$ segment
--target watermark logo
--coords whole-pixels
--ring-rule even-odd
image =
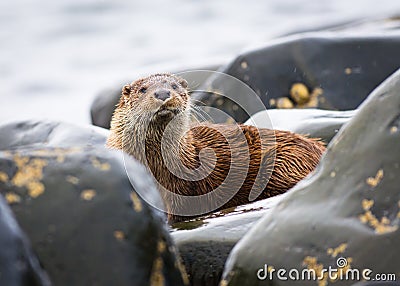
[[[257,270],[256,274],[258,279],[261,280],[302,281],[375,281],[396,281],[396,275],[392,273],[387,273],[373,274],[373,270],[368,268],[362,269],[351,269],[348,259],[340,256],[336,261],[336,267],[329,266],[326,268],[317,268],[319,269],[306,268],[301,270],[295,269],[289,269],[281,268],[277,269],[264,263],[264,267]]]

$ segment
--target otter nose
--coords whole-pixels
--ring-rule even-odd
[[[168,90],[162,89],[164,90],[158,90],[155,92],[154,93],[154,97],[163,101],[164,101],[170,97],[170,91]]]

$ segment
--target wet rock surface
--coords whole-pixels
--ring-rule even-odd
[[[11,211],[2,196],[0,196],[0,278],[0,285],[19,286],[28,285],[37,286],[44,286],[51,285],[50,281],[46,273],[41,267],[37,258],[33,253],[29,241],[18,225]]]
[[[333,137],[337,134],[341,127],[350,120],[356,114],[356,110],[348,111],[333,111],[318,109],[292,109],[288,110],[278,109],[273,109],[271,110],[258,112],[244,123],[248,125],[253,125],[262,128],[268,128],[272,122],[272,128],[279,130],[285,130],[301,134],[305,134],[315,138],[321,138],[325,143],[329,143]]]
[[[394,29],[389,33],[378,32],[366,33],[354,28],[355,32],[349,30],[310,33],[300,34],[277,40],[265,47],[245,52],[224,67],[220,71],[232,76],[249,85],[262,100],[266,108],[317,108],[333,110],[354,110],[366,98],[368,94],[386,78],[400,67],[400,60],[396,53],[400,48],[400,30]],[[264,108],[257,105],[246,107],[248,114],[239,106],[229,99],[217,94],[223,94],[239,98],[240,94],[235,95],[237,87],[233,85],[227,85],[223,76],[216,74],[207,80],[202,89],[208,91],[194,93],[193,98],[202,102],[208,106],[221,109],[226,112],[239,122],[245,122],[249,117]],[[216,121],[224,122],[225,118],[216,118]]]
[[[223,210],[191,221],[178,223],[174,224],[171,234],[178,248],[190,282],[190,285],[195,286],[206,285],[210,286],[219,284],[224,266],[227,258],[232,248],[249,230],[262,216],[269,212],[280,200],[285,195],[281,195],[275,197],[230,209]]]
[[[295,285],[327,285],[331,282],[327,274],[321,271],[330,266],[347,274],[350,268],[359,270],[370,269],[369,277],[374,278],[375,274],[394,274],[399,280],[400,274],[399,240],[400,236],[400,195],[398,191],[400,164],[400,96],[400,69],[370,95],[353,118],[331,142],[314,175],[304,180],[287,193],[275,208],[267,214],[236,244],[227,261],[224,271],[222,285],[292,285],[293,280],[280,280],[275,276],[266,275],[274,269],[297,269],[300,273],[305,269],[314,271],[322,277],[321,281],[298,280]],[[349,285],[349,281],[336,280],[334,285]],[[262,272],[261,278],[266,280],[260,280],[257,276],[258,271]]]
[[[101,129],[94,127],[87,128],[61,123],[40,121],[36,122],[27,121],[7,124],[0,127],[0,190],[12,208],[17,220],[30,239],[33,247],[54,285],[184,285],[187,278],[183,272],[173,244],[166,227],[164,215],[150,208],[135,191],[146,192],[148,198],[159,202],[160,198],[151,178],[137,162],[129,158],[123,158],[122,153],[104,148],[106,134]],[[135,190],[131,186],[126,171],[130,174]]]

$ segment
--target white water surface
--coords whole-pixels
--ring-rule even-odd
[[[79,123],[89,123],[89,109],[94,96],[104,88],[121,85],[122,81],[128,79],[134,80],[139,74],[168,71],[181,67],[188,67],[227,62],[246,47],[265,43],[280,35],[303,29],[310,29],[352,20],[396,14],[400,12],[400,0],[329,0],[314,1],[308,0],[201,0],[153,0],[149,1],[97,0],[2,0],[0,6],[0,122],[32,118],[51,119]]]

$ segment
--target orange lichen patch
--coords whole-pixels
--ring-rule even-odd
[[[65,160],[65,156],[63,155],[59,155],[56,157],[56,161],[59,163],[63,163]]]
[[[122,231],[118,230],[116,231],[114,231],[114,237],[119,241],[123,241],[125,239],[125,235]]]
[[[234,119],[235,118],[229,117],[228,117],[226,121],[227,124],[232,124],[236,123]]]
[[[328,273],[324,271],[324,266],[322,263],[318,263],[318,261],[316,257],[306,256],[303,261],[303,265],[305,265],[306,266],[308,270],[312,270],[315,271],[316,275],[317,278],[318,276],[318,286],[326,286],[328,283]]]
[[[393,134],[397,132],[398,131],[398,127],[394,126],[393,125],[390,129],[390,134]]]
[[[175,268],[180,270],[181,276],[184,283],[184,285],[189,285],[190,283],[185,267],[184,267],[182,262],[181,262],[179,257],[178,257],[175,262]]]
[[[269,100],[269,105],[271,106],[275,106],[276,104],[276,100],[272,98],[272,99]]]
[[[294,101],[298,104],[304,104],[309,101],[310,97],[310,95],[307,87],[302,83],[297,83],[293,84],[290,90],[290,95]]]
[[[379,169],[375,176],[376,177],[370,177],[366,179],[366,183],[370,186],[372,187],[376,187],[379,184],[383,177],[384,173],[382,169]]]
[[[131,192],[130,197],[133,204],[133,207],[136,212],[138,212],[142,211],[142,204],[138,196],[135,192]]]
[[[33,182],[29,182],[27,186],[28,190],[29,197],[36,198],[44,193],[45,189],[43,183],[35,181],[31,181]]]
[[[91,201],[96,195],[96,191],[91,189],[86,189],[88,190],[83,190],[80,195],[81,199],[82,199],[86,201]]]
[[[161,257],[159,257],[154,260],[151,273],[150,280],[150,285],[154,286],[158,286],[165,285],[165,280],[164,276],[162,272],[163,268],[163,262]]]
[[[42,182],[40,182],[43,176],[43,169],[48,163],[46,160],[37,158],[31,159],[28,157],[22,157],[18,155],[14,155],[14,161],[18,168],[18,169],[11,181],[15,186],[20,187],[25,187],[28,189],[28,193],[31,197],[35,198],[39,196],[44,192],[45,188]]]
[[[362,206],[365,212],[364,214],[359,215],[359,218],[362,223],[367,224],[373,228],[374,228],[376,234],[383,234],[392,232],[397,230],[399,226],[395,225],[391,225],[392,222],[386,217],[382,217],[380,221],[378,219],[370,210],[374,203],[374,201],[372,200],[368,200],[364,199],[362,202]]]
[[[244,61],[242,62],[241,63],[241,68],[243,69],[247,69],[248,67],[248,63]]]
[[[274,271],[275,270],[274,266],[268,265],[267,270],[268,273],[270,273]]]
[[[30,154],[31,156],[50,157],[56,157],[57,162],[62,163],[65,159],[65,155],[73,153],[75,153],[81,150],[81,148],[77,147],[72,147],[70,148],[65,148],[39,149],[31,151]]]
[[[224,103],[224,99],[220,98],[216,100],[216,104],[219,106],[222,106]]]
[[[182,279],[184,283],[184,285],[189,285],[189,279],[185,268],[183,264],[180,255],[176,253],[176,249],[172,246],[168,249],[170,249],[170,251],[176,254],[176,258],[174,264],[175,268],[179,270],[181,274]],[[158,249],[160,249],[159,246]]]
[[[276,98],[276,107],[280,109],[287,109],[294,108],[294,105],[290,99],[286,97]]]
[[[98,169],[102,171],[107,171],[111,169],[111,167],[109,163],[101,163],[97,158],[93,157],[92,156],[91,161],[93,166]]]
[[[12,204],[20,203],[21,202],[21,198],[18,194],[11,192],[9,192],[5,194],[5,198],[7,202],[7,203],[11,205]]]
[[[338,246],[339,247],[333,248],[328,248],[327,253],[329,255],[333,257],[335,257],[339,254],[343,253],[346,249],[348,245],[346,244],[348,243],[343,243]]]
[[[311,108],[318,107],[319,103],[319,96],[323,94],[323,90],[322,89],[318,87],[319,88],[314,88],[314,89],[311,94],[308,101],[306,103],[302,104],[298,104],[297,108]]]
[[[2,182],[6,183],[9,179],[8,175],[6,173],[2,172],[0,172],[0,182]]]
[[[373,205],[374,205],[374,200],[363,199],[362,202],[362,208],[366,211],[370,210]]]
[[[79,183],[79,179],[78,178],[74,176],[69,175],[66,177],[66,181],[74,185],[77,185]]]
[[[166,244],[163,240],[159,240],[158,243],[157,247],[157,251],[160,253],[163,253],[164,252],[166,248]]]

